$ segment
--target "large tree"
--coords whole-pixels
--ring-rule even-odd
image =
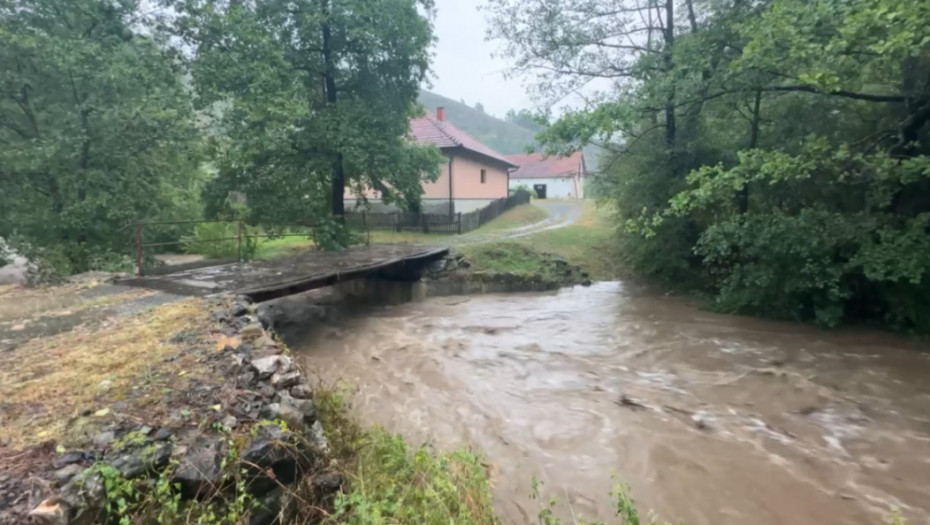
[[[913,0],[610,0],[491,0],[492,36],[502,38],[521,70],[542,72],[537,78],[541,102],[554,100],[594,80],[599,92],[583,107],[562,114],[539,137],[552,152],[570,150],[591,141],[605,141],[610,153],[601,161],[603,191],[615,202],[623,257],[632,268],[679,285],[694,285],[723,310],[813,320],[826,324],[861,318],[905,329],[930,333],[930,120],[930,3]]]
[[[21,253],[56,259],[63,271],[83,271],[104,253],[130,253],[130,222],[180,214],[179,207],[197,211],[191,196],[197,194],[198,139],[190,96],[183,86],[178,57],[157,38],[156,24],[142,18],[134,0],[0,0],[0,236],[14,242]]]
[[[194,76],[201,105],[212,107],[217,118],[216,135],[218,176],[213,186],[212,201],[221,202],[231,191],[244,193],[256,221],[289,221],[344,213],[343,195],[347,188],[359,192],[364,188],[379,189],[387,201],[417,202],[421,192],[421,178],[438,176],[439,155],[435,148],[419,147],[407,139],[408,119],[415,114],[419,87],[427,75],[433,34],[429,17],[433,2],[426,0],[281,0],[217,2],[212,0],[181,0],[175,4],[181,15],[179,27],[195,53]]]

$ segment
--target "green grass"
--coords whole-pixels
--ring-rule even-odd
[[[618,278],[626,274],[621,265],[615,239],[615,227],[610,209],[599,207],[592,201],[585,201],[582,217],[573,225],[514,239],[515,242],[540,252],[555,254],[586,271],[596,280],[608,280]]]
[[[556,256],[540,252],[525,245],[513,242],[495,242],[489,243],[459,246],[456,250],[464,255],[471,264],[471,272],[478,274],[511,274],[526,278],[558,284],[573,284],[581,281],[585,278],[576,270],[567,265],[565,261]]]
[[[545,210],[531,204],[516,206],[498,217],[477,230],[479,232],[486,232],[497,231],[516,228],[529,225],[546,219],[548,215]]]
[[[346,472],[347,485],[337,497],[333,514],[328,522],[352,525],[384,524],[463,525],[492,525],[500,522],[494,512],[488,475],[478,455],[469,450],[461,448],[445,452],[436,452],[425,446],[417,448],[409,447],[400,436],[390,434],[380,427],[363,428],[350,414],[350,408],[340,393],[333,390],[318,389],[314,398],[334,455]]]
[[[266,238],[260,239],[256,249],[255,258],[261,260],[273,259],[293,255],[308,250],[315,246],[314,242],[310,239],[306,237],[282,237],[272,239]]]

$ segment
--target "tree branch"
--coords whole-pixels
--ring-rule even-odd
[[[846,98],[875,102],[898,103],[902,103],[906,102],[907,97],[903,95],[886,95],[862,93],[848,91],[844,90],[826,91],[820,90],[812,86],[797,85],[795,86],[774,86],[763,89],[765,91],[807,92],[821,95],[836,96]]]

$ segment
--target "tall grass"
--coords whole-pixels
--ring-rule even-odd
[[[335,456],[343,462],[347,475],[347,484],[336,500],[332,523],[358,524],[486,525],[500,523],[494,513],[489,481],[485,470],[476,454],[464,448],[440,453],[423,446],[417,448],[408,446],[400,436],[390,434],[381,427],[363,428],[352,418],[342,394],[336,391],[317,391],[315,400]]]

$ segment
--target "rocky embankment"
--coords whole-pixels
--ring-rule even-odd
[[[243,298],[225,297],[214,302],[212,314],[223,343],[207,351],[212,373],[224,380],[185,393],[196,401],[194,410],[184,410],[169,423],[156,427],[139,420],[119,420],[95,436],[91,445],[81,450],[60,450],[48,458],[46,486],[32,488],[30,495],[3,511],[10,523],[28,523],[27,512],[37,524],[73,525],[114,522],[124,517],[164,522],[173,516],[238,515],[250,525],[266,525],[286,522],[298,512],[306,513],[308,504],[322,509],[342,484],[342,474],[332,470],[328,444],[318,417],[309,384],[287,351],[263,325],[253,305]],[[0,479],[0,493],[17,491],[15,478]],[[28,503],[44,497],[36,506]]]

